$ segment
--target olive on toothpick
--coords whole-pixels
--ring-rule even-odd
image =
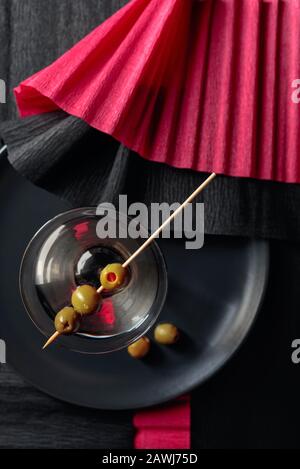
[[[57,313],[56,318],[55,316],[54,324],[57,332],[61,334],[69,334],[75,332],[79,329],[80,325],[80,315],[75,311],[73,307],[65,307]]]
[[[47,341],[42,348],[44,349],[58,338],[60,335],[73,333],[77,331],[80,325],[81,316],[93,313],[98,309],[102,301],[101,296],[94,287],[87,285],[81,285],[76,288],[73,293],[71,299],[72,307],[66,307],[57,313],[54,323],[56,330],[52,336]]]
[[[55,327],[56,331],[48,340],[43,347],[43,349],[52,343],[59,335],[66,334],[70,334],[75,332],[79,329],[81,316],[75,311],[73,307],[65,307],[56,314],[54,322]]]
[[[124,282],[126,277],[127,269],[123,267],[121,263],[113,263],[108,265],[100,272],[100,282],[104,290],[111,291],[120,287]]]
[[[89,285],[81,285],[76,288],[73,293],[71,298],[71,302],[76,312],[82,315],[90,314],[94,312],[100,305],[101,301],[101,295],[97,292],[96,288]]]

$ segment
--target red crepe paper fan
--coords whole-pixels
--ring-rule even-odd
[[[51,65],[26,80],[15,90],[18,106],[22,116],[46,112],[59,108],[84,120],[96,129],[108,133],[147,159],[178,167],[237,176],[251,177],[289,182],[300,182],[300,165],[298,160],[300,119],[300,106],[292,102],[292,81],[300,77],[300,2],[295,0],[133,0]]]

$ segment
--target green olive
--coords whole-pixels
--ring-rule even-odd
[[[126,275],[126,268],[125,268],[119,263],[111,263],[113,264],[109,264],[103,269],[102,270],[100,274],[100,282],[104,289],[109,291],[120,287],[124,282]]]
[[[129,354],[131,357],[139,359],[145,357],[148,353],[150,349],[150,340],[146,337],[144,336],[139,339],[128,346],[127,350]]]
[[[163,323],[156,326],[154,331],[154,335],[155,339],[158,343],[166,345],[170,345],[175,343],[178,341],[179,337],[179,332],[178,328],[174,325],[170,323]]]
[[[101,302],[101,297],[95,288],[89,285],[81,285],[76,288],[72,295],[71,301],[75,311],[83,315],[92,313],[96,311]]]
[[[80,317],[75,311],[73,307],[65,307],[57,313],[55,317],[54,323],[55,325],[56,331],[62,334],[68,334],[76,332],[79,328],[80,324]]]

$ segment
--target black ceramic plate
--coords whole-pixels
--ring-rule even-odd
[[[268,247],[264,242],[218,237],[206,237],[204,248],[197,251],[185,250],[182,241],[167,240],[158,242],[165,256],[169,274],[169,288],[166,305],[161,315],[161,320],[171,320],[183,331],[181,343],[173,347],[164,347],[153,344],[149,357],[142,361],[136,361],[128,356],[126,350],[106,355],[86,355],[69,351],[56,344],[42,352],[41,347],[45,339],[29,319],[22,305],[18,289],[18,275],[21,258],[28,241],[40,226],[59,212],[69,208],[65,203],[26,182],[2,159],[0,167],[0,198],[1,232],[0,254],[1,264],[0,302],[1,306],[0,337],[6,341],[8,362],[36,387],[57,398],[76,404],[104,409],[123,409],[149,406],[168,400],[186,392],[201,383],[218,370],[230,357],[242,342],[255,318],[266,284],[268,261]]]

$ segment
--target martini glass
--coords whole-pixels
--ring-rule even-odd
[[[99,237],[97,233],[97,225],[103,216],[96,214],[96,208],[88,207],[68,211],[58,215],[44,225],[34,236],[27,247],[22,260],[20,271],[20,292],[26,311],[37,328],[48,338],[54,331],[54,317],[58,311],[69,304],[72,293],[78,285],[87,284],[99,287],[99,276],[103,268],[109,263],[117,262],[122,263],[143,244],[148,233],[144,231],[144,236],[137,239],[114,237]],[[58,338],[58,342],[74,351],[85,353],[105,353],[114,351],[125,347],[146,333],[156,321],[165,301],[167,290],[167,274],[164,259],[158,246],[155,241],[131,262],[125,283],[118,290],[108,293],[102,292],[103,302],[98,311],[83,318],[79,331],[71,335],[63,335]],[[105,218],[116,223],[119,232],[125,233],[130,220],[123,214],[107,208]]]

